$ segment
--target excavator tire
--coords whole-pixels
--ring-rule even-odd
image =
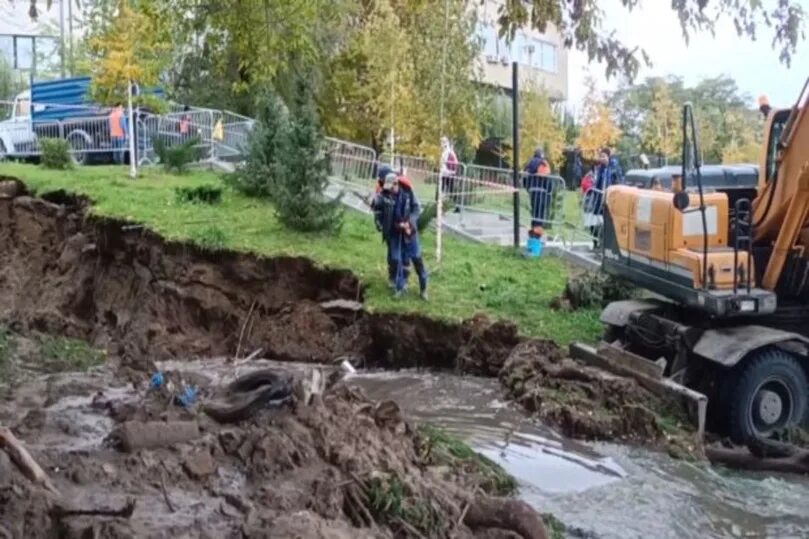
[[[809,387],[806,372],[796,357],[778,348],[768,347],[753,352],[751,356],[738,367],[732,380],[728,418],[729,433],[732,441],[738,444],[746,444],[751,441],[768,438],[782,429],[798,426],[806,415]]]

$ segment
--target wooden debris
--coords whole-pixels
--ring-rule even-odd
[[[12,432],[9,428],[0,426],[0,448],[6,451],[12,461],[28,479],[34,483],[42,486],[55,495],[61,495],[51,482],[48,476]]]

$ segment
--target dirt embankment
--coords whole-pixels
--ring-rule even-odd
[[[509,393],[530,411],[561,428],[567,436],[589,439],[617,439],[667,445],[669,438],[683,434],[677,422],[656,412],[657,400],[633,381],[584,367],[570,359],[551,343],[521,339],[512,323],[493,323],[481,316],[458,325],[414,315],[373,314],[329,305],[334,300],[363,301],[363,286],[351,272],[321,268],[304,258],[265,258],[229,251],[212,252],[184,243],[169,242],[137,225],[86,216],[86,202],[61,192],[38,198],[23,196],[0,201],[0,318],[13,322],[15,328],[83,338],[121,358],[124,365],[137,371],[151,370],[150,362],[158,359],[243,355],[261,348],[263,357],[287,361],[330,363],[346,356],[360,366],[389,368],[430,367],[501,378]]]

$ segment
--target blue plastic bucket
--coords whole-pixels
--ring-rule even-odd
[[[529,237],[527,243],[527,249],[529,257],[539,257],[541,254],[543,249],[544,243],[541,238],[535,238]]]

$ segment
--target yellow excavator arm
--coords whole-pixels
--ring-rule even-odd
[[[754,241],[759,245],[772,243],[773,251],[763,275],[761,287],[768,290],[775,290],[789,254],[797,246],[803,246],[804,240],[801,234],[809,217],[809,117],[807,103],[809,96],[809,80],[808,78],[794,107],[790,110],[771,111],[768,116],[766,144],[760,160],[758,195],[753,203]]]

